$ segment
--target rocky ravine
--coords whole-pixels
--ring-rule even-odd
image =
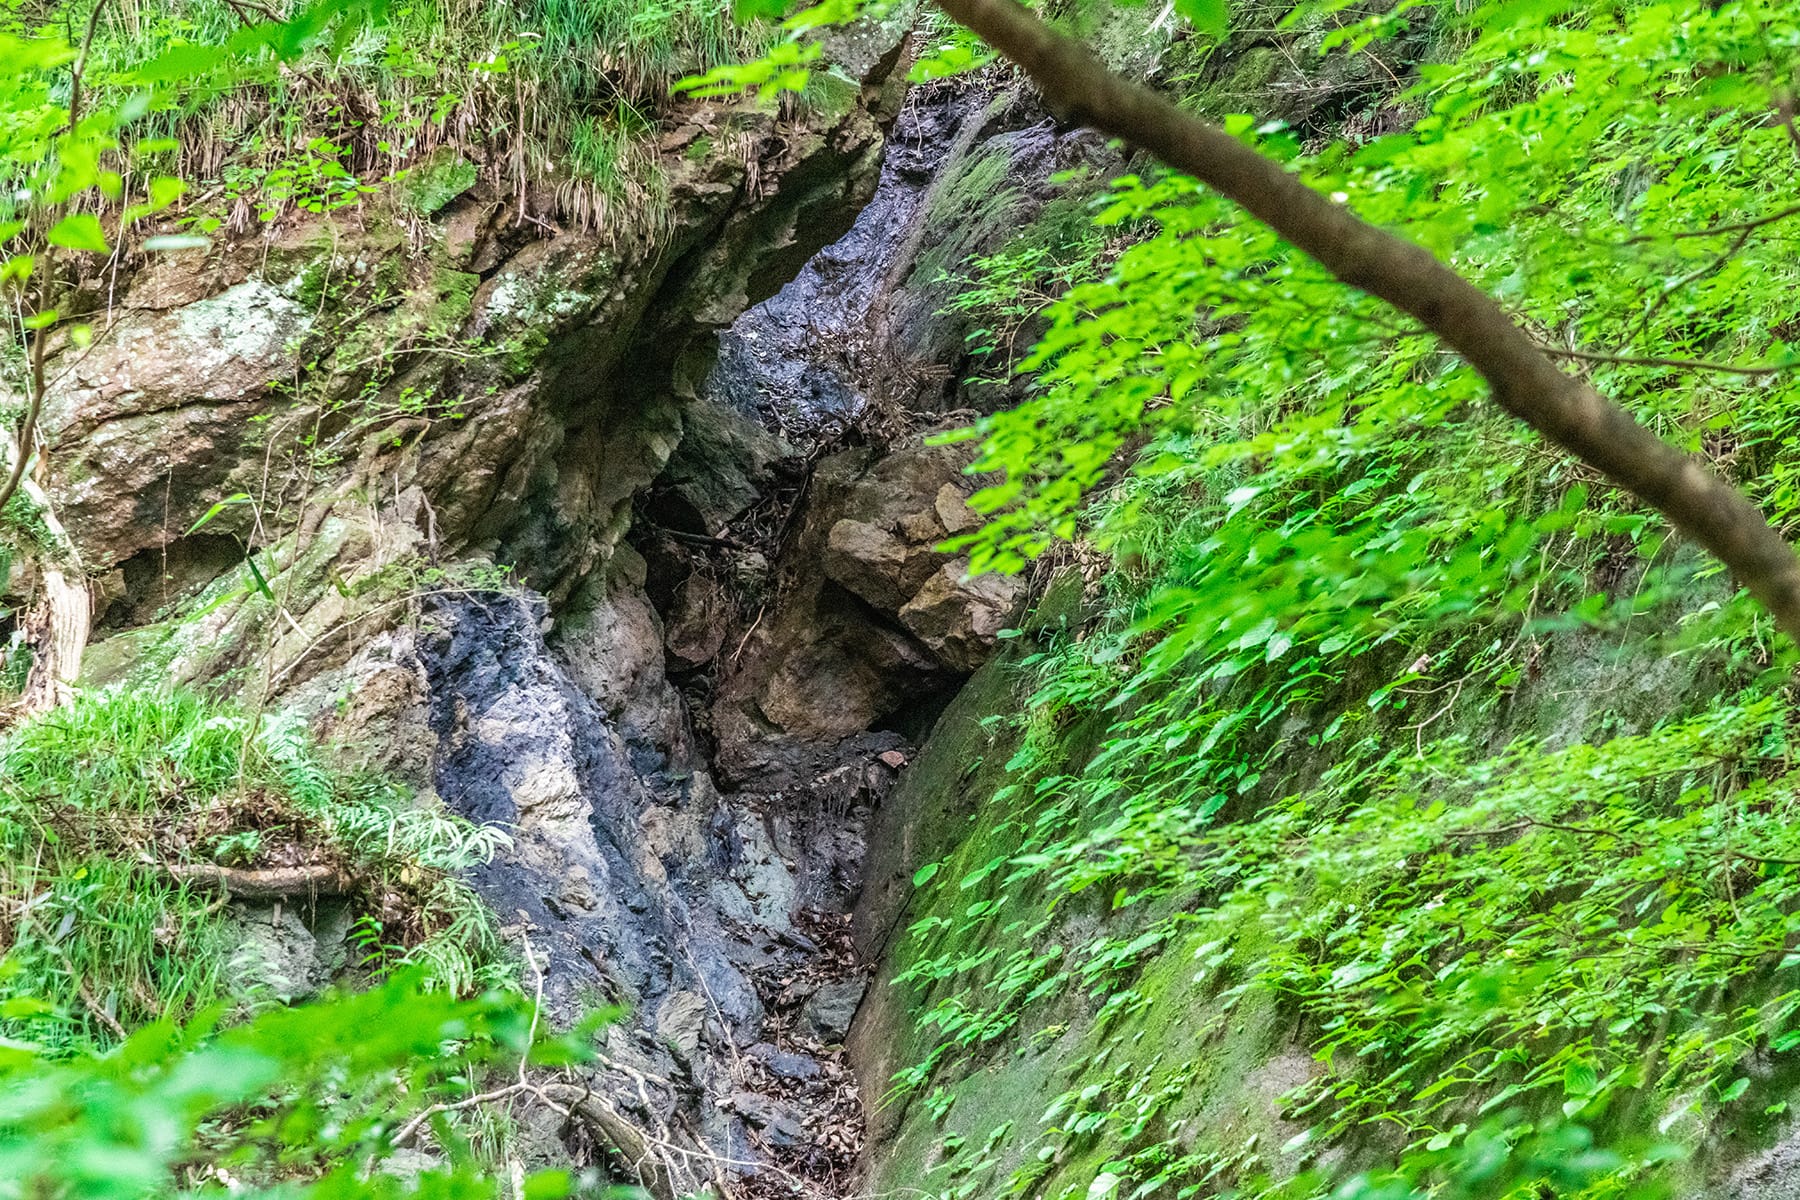
[[[670,139],[678,211],[667,239],[622,248],[525,224],[478,184],[429,214],[403,208],[276,228],[267,240],[148,264],[121,287],[111,323],[91,351],[64,353],[46,422],[48,478],[68,544],[17,562],[3,590],[30,614],[59,552],[93,578],[95,631],[81,681],[212,686],[303,714],[342,755],[394,772],[460,813],[509,828],[514,843],[474,880],[535,967],[558,1019],[617,1002],[631,1015],[606,1031],[596,1091],[614,1120],[584,1130],[550,1113],[522,1113],[530,1155],[544,1164],[603,1162],[662,1193],[848,1192],[861,1152],[864,1101],[842,1053],[870,971],[849,935],[870,824],[941,708],[982,661],[1023,598],[1016,581],[964,579],[963,563],[934,546],[973,525],[964,450],[924,445],[936,409],[956,409],[955,325],[939,321],[916,259],[937,244],[965,254],[1010,236],[1017,207],[983,227],[943,199],[982,135],[1017,165],[1019,205],[1081,144],[977,91],[940,90],[896,102],[893,43],[864,55],[861,103],[784,122],[703,106]],[[244,903],[264,977],[298,996],[341,963],[342,923]]]
[[[558,605],[510,596],[454,596],[427,605],[419,635],[392,651],[432,729],[435,791],[460,812],[512,827],[516,844],[476,880],[496,909],[544,959],[551,1006],[564,1019],[598,999],[630,1004],[634,1020],[609,1031],[605,1050],[620,1111],[650,1133],[651,1182],[676,1193],[713,1183],[728,1192],[847,1194],[859,1170],[865,1102],[843,1050],[868,983],[869,965],[851,939],[850,915],[861,894],[868,828],[941,708],[992,649],[1024,597],[1018,580],[964,579],[964,563],[934,546],[973,525],[966,448],[927,447],[916,434],[877,446],[783,445],[771,435],[785,427],[774,407],[722,402],[747,397],[801,407],[782,381],[833,375],[838,417],[866,412],[888,380],[837,354],[841,342],[793,337],[774,372],[729,348],[733,340],[805,309],[812,329],[853,327],[899,275],[878,248],[892,244],[890,216],[929,187],[918,164],[950,112],[987,99],[949,95],[938,108],[916,107],[895,136],[913,152],[890,155],[876,199],[851,232],[733,330],[664,473],[639,497],[633,529],[607,562]],[[813,372],[794,372],[793,357],[812,354]],[[372,727],[354,708],[345,722]]]

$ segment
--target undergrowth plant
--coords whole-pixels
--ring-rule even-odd
[[[254,730],[234,707],[186,693],[115,689],[93,693],[20,725],[0,740],[0,869],[11,970],[5,994],[43,1001],[50,1013],[9,1031],[58,1050],[111,1042],[152,1021],[190,1016],[219,1003],[259,1003],[239,987],[229,964],[237,944],[219,885],[184,868],[209,865],[232,870],[323,868],[354,883],[348,901],[375,915],[395,950],[380,966],[423,965],[438,985],[463,994],[504,977],[492,916],[455,874],[486,860],[505,842],[505,834],[410,804],[403,794],[381,780],[346,777],[320,761],[301,725],[269,718]]]
[[[370,5],[326,0],[253,8],[221,0],[184,0],[152,5],[133,0],[94,0],[79,16],[94,19],[96,32],[86,86],[99,97],[138,92],[150,111],[136,122],[124,152],[134,164],[185,180],[194,198],[183,220],[195,234],[241,234],[298,212],[322,213],[359,203],[364,194],[430,170],[435,155],[458,155],[504,194],[523,197],[544,179],[557,180],[554,209],[538,212],[617,239],[654,234],[668,209],[654,146],[656,114],[668,107],[670,81],[723,59],[760,50],[767,35],[733,20],[728,0],[535,0],[520,5],[487,0],[402,0]],[[226,60],[224,49],[244,42],[253,23],[271,15],[325,33],[278,71],[272,58],[250,54]],[[0,33],[62,33],[62,21],[47,26],[28,8],[0,15]]]
[[[483,1200],[504,1195],[539,1200],[603,1190],[565,1170],[514,1176],[486,1165],[463,1139],[444,1136],[436,1160],[395,1170],[391,1164],[400,1136],[431,1121],[443,1133],[444,1112],[465,1108],[477,1078],[534,1060],[568,1061],[581,1047],[540,1033],[528,1005],[515,992],[460,999],[422,986],[415,976],[399,976],[380,987],[298,1008],[270,1011],[249,1022],[221,1030],[216,1006],[188,1023],[165,1018],[143,1028],[112,1052],[53,1058],[11,1043],[0,1054],[0,1196],[22,1200],[136,1200],[148,1196],[239,1196],[325,1200]],[[5,1001],[5,1016],[13,1023],[30,1016],[18,998]]]

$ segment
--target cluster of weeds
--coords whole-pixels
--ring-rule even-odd
[[[411,803],[391,784],[337,773],[320,758],[297,722],[268,719],[255,723],[233,706],[187,693],[114,689],[90,694],[20,725],[0,741],[0,933],[9,950],[6,994],[34,997],[48,1005],[22,1032],[40,1044],[67,1045],[110,1041],[145,1023],[193,1014],[217,1003],[254,1001],[233,988],[231,928],[226,899],[212,883],[182,870],[199,865],[246,871],[321,867],[353,883],[349,902],[373,917],[392,950],[375,967],[424,962],[442,985],[465,991],[495,977],[500,952],[491,918],[454,873],[485,860],[503,843],[505,835]]]

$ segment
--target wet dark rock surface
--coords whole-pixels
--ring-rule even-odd
[[[852,742],[806,785],[778,792],[721,793],[684,742],[635,752],[603,706],[575,684],[584,671],[546,644],[544,606],[508,593],[447,599],[430,610],[417,650],[429,688],[429,724],[438,741],[434,787],[452,810],[508,829],[513,842],[471,880],[500,916],[509,940],[527,946],[543,971],[550,1018],[570,1024],[597,1004],[624,1004],[631,1014],[606,1032],[597,1085],[644,1110],[637,1115],[694,1156],[690,1164],[673,1154],[669,1174],[698,1188],[709,1178],[697,1165],[729,1160],[732,1173],[751,1177],[765,1170],[818,1179],[848,1170],[861,1118],[855,1092],[841,1063],[843,1034],[864,988],[864,967],[850,944],[847,914],[860,882],[864,827],[897,774],[878,755],[900,743],[891,736]]]
[[[877,311],[891,297],[908,233],[920,219],[927,192],[971,107],[985,103],[985,97],[946,90],[927,98],[915,93],[892,129],[878,188],[847,234],[808,261],[794,280],[769,299],[749,309],[720,335],[718,364],[709,381],[704,397],[725,407],[753,415],[790,438],[806,439],[822,429],[848,424],[862,413],[872,383],[870,361],[878,349],[869,343],[881,333],[875,322]]]

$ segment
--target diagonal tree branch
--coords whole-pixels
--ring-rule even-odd
[[[1617,244],[1623,246],[1630,246],[1653,242],[1713,237],[1731,233],[1754,231],[1786,220],[1800,214],[1800,204],[1785,207],[1757,218],[1705,227],[1698,229],[1644,233],[1627,238]]]
[[[1754,377],[1762,377],[1800,369],[1800,361],[1770,364],[1735,364],[1715,361],[1662,356],[1644,356],[1589,352],[1559,348],[1537,343],[1548,357],[1595,363],[1644,366],[1659,366],[1693,371],[1726,373]]]
[[[1498,405],[1667,516],[1679,530],[1714,554],[1767,609],[1790,637],[1800,642],[1800,558],[1741,493],[1668,444],[1589,385],[1563,372],[1497,303],[1422,247],[1367,222],[1308,187],[1277,163],[1155,93],[1114,75],[1080,42],[1054,31],[1014,0],[934,0],[940,9],[1025,70],[1037,83],[1049,104],[1066,116],[1131,143],[1226,195],[1348,285],[1366,291],[1414,317],[1468,361],[1488,382]]]

